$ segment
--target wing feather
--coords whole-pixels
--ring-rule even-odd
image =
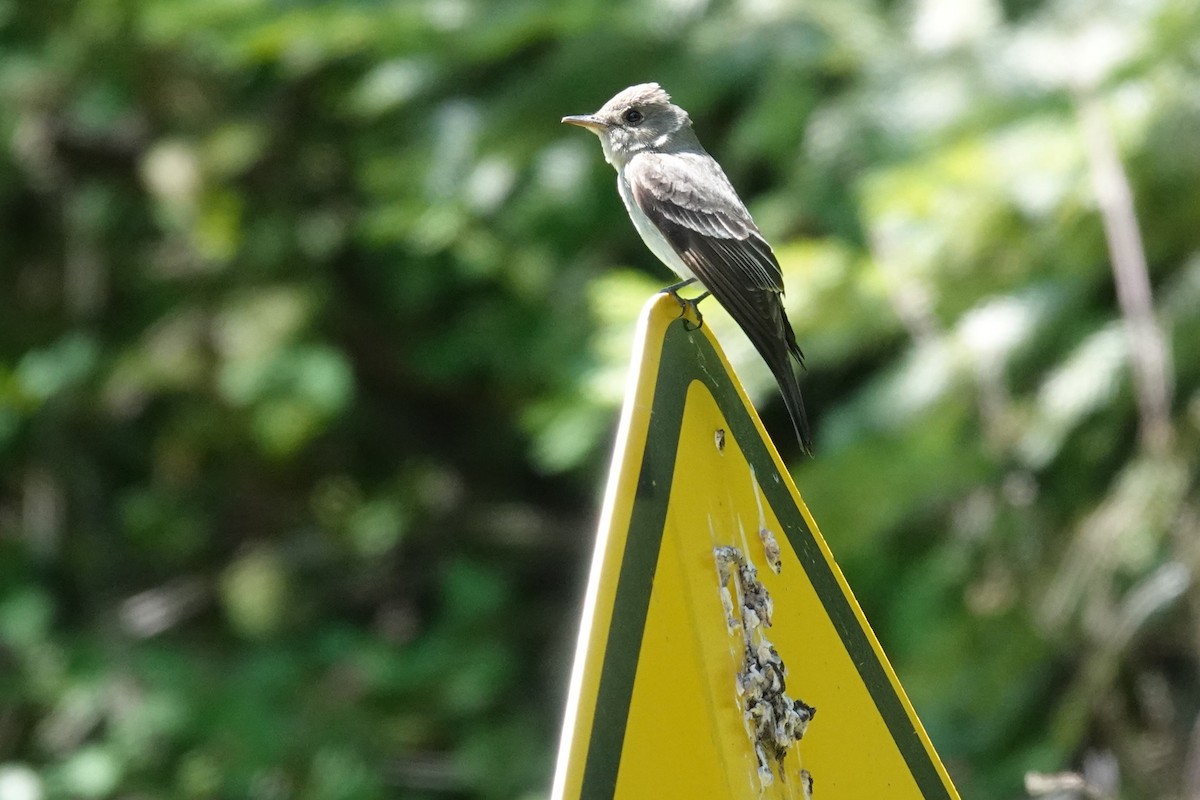
[[[719,166],[704,152],[680,153],[640,153],[626,164],[624,173],[635,203],[667,240],[696,277],[740,325],[776,377],[803,448],[809,451],[811,444],[799,387],[788,356],[792,356],[803,366],[803,357],[782,304],[783,284],[779,262]],[[706,176],[702,182],[695,179],[698,174]]]
[[[673,244],[688,246],[692,239],[715,239],[738,243],[739,247],[727,250],[725,257],[732,259],[728,265],[737,268],[750,286],[766,290],[783,291],[782,275],[776,258],[718,164],[705,153],[643,153],[631,159],[624,170],[636,203],[665,235],[674,234],[680,241]],[[693,176],[704,174],[706,179],[701,185]]]

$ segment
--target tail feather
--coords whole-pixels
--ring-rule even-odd
[[[803,452],[807,455],[812,456],[812,441],[808,422],[797,378],[787,354],[785,352],[782,358],[768,360],[768,364],[776,379],[787,410]]]
[[[798,380],[786,355],[782,359],[781,370],[777,371],[773,369],[796,433],[805,454],[812,457],[812,442],[810,430],[799,387]],[[795,338],[794,331],[781,304],[780,311],[788,350],[800,367],[804,369],[804,356]]]
[[[743,329],[775,377],[801,448],[806,455],[812,456],[812,439],[797,377],[792,364],[793,357],[803,369],[803,357],[778,295],[763,300],[767,308],[762,315],[767,318],[775,317],[774,325],[742,325]]]
[[[794,357],[803,368],[803,357],[782,304],[782,292],[774,290],[748,290],[731,283],[723,273],[715,271],[705,285],[742,329],[775,376],[802,450],[809,456],[812,452],[812,443],[798,381],[791,362]]]

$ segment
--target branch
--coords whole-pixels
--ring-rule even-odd
[[[1077,96],[1077,112],[1081,119],[1086,155],[1107,241],[1119,305],[1127,335],[1140,421],[1140,437],[1143,447],[1154,453],[1162,453],[1168,448],[1173,437],[1170,409],[1173,379],[1173,366],[1163,333],[1154,314],[1152,294],[1146,259],[1127,173],[1120,158],[1109,123],[1095,95],[1089,92]]]

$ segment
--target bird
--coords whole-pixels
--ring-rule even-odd
[[[689,116],[658,83],[635,84],[619,92],[593,114],[564,116],[561,123],[582,127],[599,137],[606,161],[616,169],[618,191],[638,233],[651,252],[681,279],[664,290],[682,304],[693,306],[711,294],[739,325],[774,375],[803,452],[812,455],[812,440],[793,360],[802,368],[805,363],[783,305],[783,275],[777,258],[718,162],[700,145]],[[706,291],[692,301],[679,298],[678,289],[698,282]]]

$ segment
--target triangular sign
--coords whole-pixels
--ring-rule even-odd
[[[586,597],[554,785],[554,798],[705,798],[709,797],[958,798],[956,791],[813,520],[708,327],[681,315],[677,301],[659,294],[643,311]]]

